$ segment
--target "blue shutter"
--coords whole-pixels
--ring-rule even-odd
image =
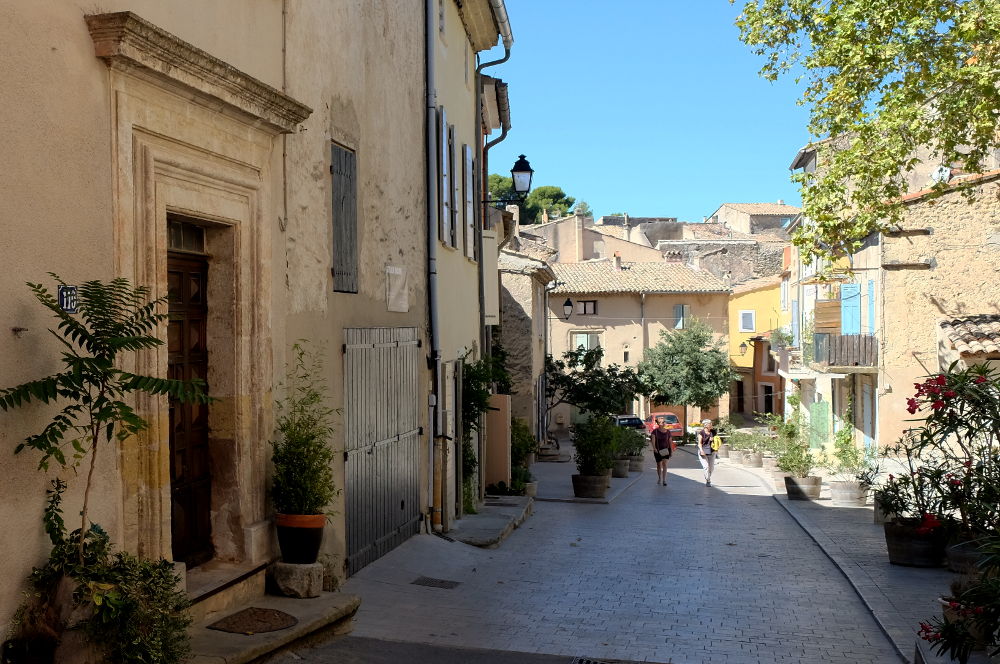
[[[841,284],[841,334],[848,335],[850,334],[857,335],[861,333],[860,315],[860,284],[851,283]]]
[[[875,331],[875,282],[869,279],[868,284],[868,334],[874,335]]]
[[[800,347],[800,331],[799,308],[799,304],[798,300],[791,300],[791,331],[793,339],[792,344],[796,348]]]

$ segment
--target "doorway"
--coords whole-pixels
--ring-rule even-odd
[[[211,532],[211,512],[212,480],[209,443],[209,405],[182,403],[171,399],[169,405],[172,555],[174,560],[183,562],[190,568],[210,560],[213,555]],[[208,351],[206,338],[208,313],[207,290],[208,257],[204,253],[204,229],[192,224],[170,221],[168,263],[167,267],[169,312],[168,333],[168,377],[180,380],[199,379],[206,382],[204,389],[208,392]]]
[[[763,413],[770,414],[774,412],[774,393],[772,385],[766,384],[762,385],[763,391]]]

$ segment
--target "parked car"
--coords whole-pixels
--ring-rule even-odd
[[[645,420],[645,427],[647,431],[651,433],[656,426],[655,420],[659,417],[666,417],[667,426],[673,437],[678,439],[678,445],[683,435],[683,426],[676,414],[667,412],[656,412],[649,415]]]
[[[629,415],[621,415],[615,416],[615,424],[620,427],[633,429],[641,431],[645,431],[646,427],[642,419],[634,414]]]

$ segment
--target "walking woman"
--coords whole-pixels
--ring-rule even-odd
[[[667,484],[667,472],[668,462],[672,455],[673,448],[671,438],[671,434],[664,417],[656,417],[657,426],[651,433],[650,438],[652,445],[657,466],[658,484],[664,486]]]
[[[711,477],[714,470],[715,462],[715,451],[712,446],[713,441],[715,434],[712,421],[708,419],[702,421],[702,429],[698,432],[697,437],[699,460],[703,469],[706,486],[711,486]]]

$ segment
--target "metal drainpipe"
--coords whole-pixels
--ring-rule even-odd
[[[443,501],[435,492],[435,454],[442,435],[441,368],[440,332],[439,327],[436,259],[437,255],[438,176],[437,167],[437,100],[435,82],[434,38],[435,32],[435,0],[425,0],[425,47],[426,125],[425,131],[427,184],[427,258],[428,297],[431,355],[430,362],[433,375],[433,388],[429,398],[430,421],[428,483],[428,498],[430,522],[427,530],[440,529],[443,515]]]
[[[484,204],[480,203],[476,208],[476,249],[478,257],[480,333],[481,355],[487,357],[491,354],[485,320],[485,294],[482,233],[484,222],[483,218]],[[485,68],[501,64],[509,60],[511,52],[507,37],[504,37],[505,51],[502,58],[480,64],[475,70],[475,119],[474,123],[477,133],[481,131],[482,123],[481,106],[482,102],[481,73]],[[476,187],[477,195],[482,194],[482,169],[487,165],[488,149],[507,136],[505,129],[499,138],[480,148],[479,166],[476,170]]]

